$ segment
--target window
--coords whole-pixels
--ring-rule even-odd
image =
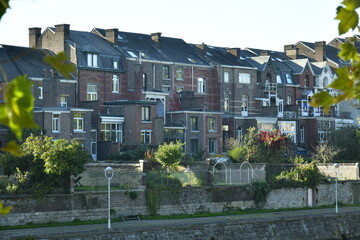
[[[330,134],[332,132],[335,130],[335,121],[331,120],[319,120],[318,123],[318,140],[321,142],[325,142],[327,141]]]
[[[237,137],[240,141],[240,143],[242,143],[243,137],[243,130],[241,126],[240,125],[237,129]]]
[[[292,78],[290,74],[289,73],[285,73],[286,81],[288,84],[293,84]]]
[[[280,75],[276,75],[276,80],[278,84],[281,84],[282,83],[281,76]]]
[[[90,67],[98,67],[98,56],[99,55],[95,54],[88,53],[87,56],[87,66]]]
[[[214,154],[218,151],[216,151],[217,146],[217,142],[216,138],[209,138],[209,152],[210,154]]]
[[[291,105],[292,103],[292,96],[287,96],[287,105]]]
[[[151,144],[151,132],[153,131],[149,130],[141,130],[141,142],[144,144]]]
[[[53,114],[52,117],[52,132],[60,132],[60,114]]]
[[[170,85],[162,85],[161,88],[163,92],[169,92],[170,90]]]
[[[96,101],[98,100],[97,97],[98,86],[93,84],[89,84],[88,86],[87,84],[87,101]]]
[[[60,98],[60,106],[65,107],[69,106],[68,105],[68,96],[66,95],[61,95]]]
[[[176,86],[176,92],[178,92],[178,93],[183,91],[184,87],[182,86]]]
[[[75,113],[74,116],[74,131],[84,131],[83,120],[83,114],[79,113]]]
[[[113,75],[112,82],[112,92],[114,93],[118,93],[119,91],[119,77],[117,75]]]
[[[198,131],[198,117],[191,117],[191,131]]]
[[[101,125],[101,140],[104,141],[111,141],[115,143],[121,143],[122,141],[122,124],[116,123],[112,123],[102,122]]]
[[[142,111],[141,120],[144,121],[150,121],[150,112],[151,108],[148,106],[144,107],[142,107]]]
[[[323,80],[323,88],[326,88],[328,85],[328,79],[326,76]]]
[[[147,88],[147,74],[145,73],[142,74],[143,82],[143,89],[146,90]]]
[[[306,127],[302,126],[300,128],[300,142],[303,143],[305,142],[305,128]]]
[[[38,87],[39,93],[39,97],[38,97],[41,101],[43,98],[43,87],[41,86]]]
[[[248,73],[239,73],[239,83],[248,84],[250,84],[251,79],[251,75]]]
[[[191,139],[190,142],[191,148],[191,152],[192,154],[196,154],[198,151],[198,139]]]
[[[229,111],[229,103],[230,99],[229,94],[225,94],[224,99],[224,111],[227,112]]]
[[[248,111],[248,96],[246,95],[242,95],[242,111]]]
[[[304,81],[304,88],[310,87],[309,86],[309,77],[307,76],[305,76]]]
[[[113,64],[114,69],[118,69],[118,62],[119,61],[115,60],[114,59]]]
[[[176,80],[183,80],[183,68],[181,67],[177,67],[176,72]]]
[[[208,130],[214,132],[216,131],[216,118],[212,117],[209,117],[208,120]]]
[[[133,58],[137,58],[137,56],[133,51],[129,50],[127,50],[127,53]]]
[[[296,143],[296,122],[294,121],[279,121],[278,123],[279,127],[279,131],[280,130],[282,134],[287,135],[291,142]]]
[[[162,79],[166,79],[166,80],[170,79],[169,68],[169,66],[163,66],[162,69]]]
[[[198,93],[203,94],[207,93],[206,92],[206,83],[205,79],[201,78],[198,78]]]
[[[229,72],[224,72],[224,83],[228,83],[229,81]]]

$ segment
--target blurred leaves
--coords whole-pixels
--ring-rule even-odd
[[[75,73],[75,66],[69,62],[64,52],[61,52],[56,55],[52,56],[49,55],[44,58],[44,62],[48,63],[49,64],[62,74],[65,78],[69,78],[71,77],[70,75],[71,73]]]
[[[12,208],[11,206],[5,207],[3,207],[3,203],[1,201],[0,203],[0,215],[7,215],[10,211]]]
[[[1,19],[3,15],[4,15],[6,11],[9,7],[9,0],[0,0],[0,19]]]

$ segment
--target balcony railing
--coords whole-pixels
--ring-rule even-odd
[[[330,111],[326,112],[322,109],[316,108],[309,107],[311,108],[300,108],[299,111],[299,116],[304,117],[334,117],[334,113],[333,110],[328,110]]]

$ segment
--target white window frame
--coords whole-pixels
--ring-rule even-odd
[[[87,101],[97,101],[98,99],[98,85],[94,84],[88,84],[87,87]],[[89,91],[92,90],[94,89],[88,89],[92,87],[96,88],[94,90],[96,91]]]
[[[53,113],[52,116],[52,132],[56,133],[60,132],[60,118],[61,114],[59,113]],[[55,116],[56,115],[58,116]]]
[[[297,143],[296,128],[296,121],[279,121],[278,124],[279,130],[280,130],[282,134],[287,135],[295,144]]]
[[[209,154],[216,154],[217,152],[217,139],[215,138],[209,138],[208,141],[208,148]]]
[[[115,93],[119,93],[120,88],[120,84],[119,77],[118,75],[113,75],[112,80],[112,92]]]
[[[141,142],[144,144],[150,144],[153,142],[151,141],[152,135],[152,130],[141,130]]]
[[[118,62],[119,61],[115,60],[113,62],[113,67],[114,69],[118,69]]]
[[[237,137],[239,140],[241,144],[243,140],[243,130],[241,126],[240,125],[237,129]]]
[[[229,111],[229,109],[230,105],[229,107],[230,101],[230,95],[229,94],[225,94],[224,97],[224,111],[227,112]]]
[[[206,80],[203,78],[198,78],[198,83],[197,81],[198,89],[198,93],[201,94],[206,94]]]
[[[224,83],[229,83],[229,79],[230,73],[226,71],[224,73]]]
[[[241,109],[242,113],[242,116],[246,116],[248,115],[249,101],[249,96],[247,95],[242,95],[241,101],[242,101]]]
[[[107,141],[111,141],[117,143],[122,143],[122,133],[123,135],[122,127],[122,123],[110,122],[103,121],[102,123],[101,121],[101,140]],[[115,138],[112,137],[115,136]]]
[[[216,118],[214,117],[209,117],[208,120],[208,131],[211,132],[216,132],[217,128],[216,130]]]
[[[292,103],[292,96],[289,96],[288,94],[287,99],[287,105],[291,105]]]
[[[151,107],[149,106],[142,106],[141,109],[141,120],[146,122],[150,122],[151,120]]]
[[[68,100],[69,96],[67,95],[61,95],[60,98],[60,106],[63,107],[67,107],[68,105]]]
[[[305,142],[305,126],[301,126],[300,129],[300,142],[303,143]]]
[[[183,67],[177,67],[176,70],[176,80],[184,80],[184,71]]]
[[[83,132],[84,130],[84,114],[82,113],[74,113],[74,132]]]
[[[98,56],[97,54],[89,53],[87,55],[87,66],[90,67],[98,67]]]
[[[190,117],[190,127],[192,132],[198,132],[199,130],[199,118],[197,117]],[[194,122],[193,120],[194,118]]]
[[[239,73],[239,83],[244,84],[250,84],[251,82],[251,74],[249,73]]]
[[[38,88],[39,92],[39,96],[38,99],[42,100],[43,98],[43,86],[39,86]]]
[[[162,68],[162,79],[165,80],[170,80],[170,67],[167,65],[163,65]]]

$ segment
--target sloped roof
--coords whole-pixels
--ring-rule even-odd
[[[2,45],[0,52],[1,56],[0,58],[6,60],[4,67],[7,77],[11,76],[9,80],[21,74],[25,74],[31,78],[41,78],[50,77],[50,68],[52,72],[57,72],[51,66],[43,61],[44,57],[50,55],[54,55],[54,53],[46,49],[36,49],[24,47],[20,47],[7,45]],[[7,62],[10,60],[12,62]]]
[[[264,53],[267,52],[265,53],[275,59],[285,60],[289,60],[290,58],[286,56],[287,55],[283,52],[276,51],[270,50],[261,49],[251,48],[247,48],[244,50],[246,50],[256,55],[256,56],[260,56]]]
[[[257,57],[247,58],[246,61],[252,66],[256,68],[261,72],[264,71],[267,65],[270,60],[270,56],[261,56]]]
[[[164,37],[160,36],[159,42],[155,42],[151,39],[151,35],[141,34],[137,33],[121,32],[119,31],[118,33],[121,38],[115,46],[118,50],[122,52],[126,57],[132,57],[128,51],[132,51],[137,57],[141,53],[143,54],[142,58],[156,61],[175,62],[179,63],[190,64],[209,65],[206,61],[197,54],[196,53],[194,48],[181,39],[175,38]]]
[[[314,72],[315,75],[320,75],[322,72],[324,68],[325,67],[327,66],[327,62],[325,61],[321,62],[312,62],[310,63]]]
[[[311,71],[313,72],[313,70],[311,68],[310,62],[307,60],[309,59],[297,59],[293,60],[289,60],[284,62],[289,65],[294,71],[295,74],[301,74],[304,70],[307,64],[309,63],[309,66]]]

